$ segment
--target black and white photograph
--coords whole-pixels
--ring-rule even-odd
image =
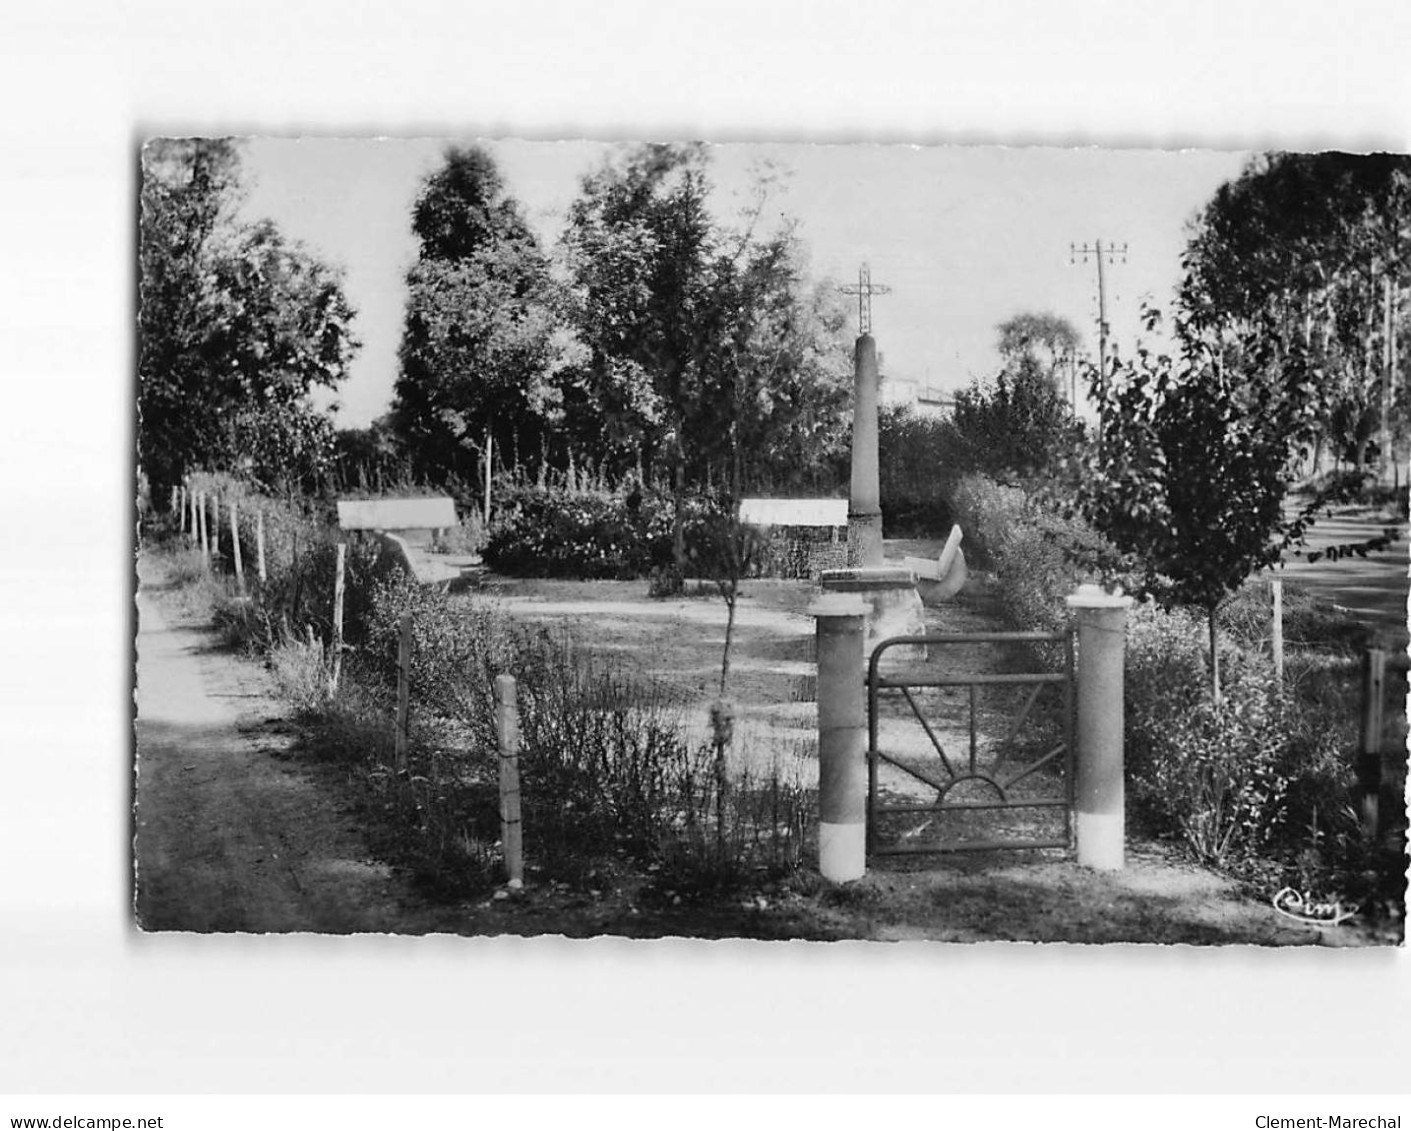
[[[0,421],[0,1125],[35,1128],[575,1127],[1082,1126],[1252,1131],[1404,1127],[1411,965],[1405,941],[1411,313],[1411,9],[1380,2],[818,0],[518,0],[514,3],[62,0],[2,17]]]
[[[140,151],[135,919],[143,931],[364,932],[712,938],[1388,946],[1401,943],[1404,917],[1407,481],[1411,409],[1400,367],[1411,337],[1411,157],[1386,153],[1117,150],[1039,147],[328,138],[150,137]]]

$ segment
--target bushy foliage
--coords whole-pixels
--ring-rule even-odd
[[[1355,828],[1350,804],[1354,779],[1348,752],[1356,739],[1348,706],[1356,697],[1354,661],[1333,662],[1318,653],[1292,653],[1285,684],[1277,685],[1268,657],[1230,642],[1221,651],[1226,680],[1221,701],[1213,701],[1204,687],[1208,662],[1203,628],[1194,614],[1142,605],[1133,610],[1129,623],[1126,678],[1126,758],[1133,806],[1151,829],[1181,835],[1199,857],[1215,864],[1243,865],[1256,854],[1293,859],[1314,839]]]
[[[647,576],[654,566],[668,564],[671,558],[672,519],[669,500],[657,495],[644,495],[636,508],[629,508],[624,497],[608,492],[572,492],[559,488],[520,487],[503,494],[484,552],[486,564],[497,572],[520,577],[565,577],[587,579],[633,579]]]
[[[992,477],[1013,480],[1027,480],[1052,474],[1083,432],[1055,382],[1034,363],[1020,363],[1000,371],[992,382],[977,382],[956,394],[953,423],[966,448],[969,466]]]
[[[443,592],[392,579],[374,587],[372,628],[362,659],[364,675],[385,687],[394,677],[400,619],[411,617],[410,680],[414,714],[452,721],[434,734],[439,744],[412,743],[410,776],[426,778],[431,798],[423,820],[440,828],[439,841],[460,856],[466,844],[492,835],[487,798],[493,797],[497,753],[492,686],[496,675],[513,674],[519,687],[521,792],[533,860],[550,877],[576,879],[605,857],[623,855],[641,862],[669,862],[673,875],[720,876],[721,872],[797,864],[804,797],[798,785],[778,778],[736,784],[722,799],[708,746],[685,726],[682,703],[660,686],[632,677],[583,649],[568,635],[525,626],[485,604],[450,599]],[[739,792],[771,794],[773,808],[738,798]]]
[[[880,410],[878,431],[880,500],[885,532],[890,537],[944,537],[953,520],[949,497],[957,481],[970,467],[969,449],[949,421],[924,416],[905,405],[891,405]]]
[[[227,139],[163,139],[149,141],[142,153],[137,447],[139,463],[161,492],[195,468],[242,469],[268,488],[316,485],[328,465],[334,443],[331,418],[314,407],[310,394],[317,387],[336,388],[359,346],[340,273],[283,236],[272,222],[238,223],[234,207],[241,191],[238,147]]]
[[[520,577],[630,580],[664,575],[673,569],[673,501],[669,495],[642,491],[632,498],[612,491],[572,491],[558,487],[519,486],[502,491],[499,509],[484,548],[485,564],[500,573]],[[693,577],[709,580],[758,576],[810,576],[813,558],[808,540],[783,529],[766,534],[738,525],[729,501],[709,496],[694,496],[685,500],[683,518],[687,572]]]
[[[307,642],[311,633],[321,649],[333,640],[333,609],[338,543],[345,545],[342,637],[347,648],[357,648],[365,640],[371,607],[369,595],[375,580],[401,567],[373,536],[339,531],[331,504],[296,497],[274,498],[260,493],[243,480],[225,473],[201,473],[190,477],[190,487],[220,499],[218,553],[210,562],[211,577],[224,583],[225,591],[212,610],[217,625],[232,643],[266,654],[287,641]],[[234,585],[235,557],[230,521],[232,504],[236,512],[244,592]],[[261,540],[265,565],[265,579],[258,577]]]
[[[1309,405],[1303,440],[1325,442],[1360,465],[1369,454],[1380,418],[1388,328],[1402,357],[1407,347],[1407,320],[1383,321],[1387,279],[1405,278],[1411,255],[1405,232],[1411,212],[1411,158],[1403,154],[1321,153],[1274,153],[1255,156],[1237,178],[1220,187],[1190,226],[1178,301],[1192,336],[1237,341],[1253,328],[1279,358],[1276,377],[1290,396]],[[1393,435],[1406,435],[1408,406],[1403,382],[1395,382],[1389,422]]]
[[[1226,695],[1217,703],[1204,692],[1207,665],[1199,622],[1185,612],[1164,613],[1145,605],[1133,610],[1128,640],[1125,708],[1127,769],[1133,805],[1153,830],[1181,835],[1200,859],[1216,864],[1253,852],[1273,840],[1286,816],[1289,779],[1280,705],[1269,670],[1232,649],[1228,657]]]
[[[1068,623],[1065,600],[1081,583],[1096,582],[1110,587],[1124,583],[1133,563],[1078,517],[1065,517],[1058,508],[1043,505],[1021,488],[1001,485],[982,475],[964,476],[953,490],[951,501],[956,520],[964,532],[967,557],[977,565],[991,569],[996,581],[1001,606],[1010,622],[1018,628],[1059,631]]]

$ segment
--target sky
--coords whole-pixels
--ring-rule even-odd
[[[1221,184],[1237,175],[1251,155],[1248,151],[780,143],[727,143],[710,147],[715,212],[730,222],[747,202],[756,172],[766,162],[778,172],[765,218],[796,220],[813,277],[852,285],[865,261],[875,282],[892,288],[872,301],[872,322],[891,399],[906,400],[926,391],[945,395],[997,370],[996,325],[1022,311],[1052,311],[1071,321],[1095,356],[1098,303],[1095,258],[1072,255],[1073,246],[1127,246],[1106,271],[1110,339],[1125,352],[1136,342],[1141,301],[1167,306],[1178,276],[1187,223]],[[487,147],[547,249],[557,242],[581,178],[619,148],[610,141],[479,138],[348,139],[249,138],[244,144],[247,219],[270,218],[326,261],[342,267],[362,347],[337,395],[340,426],[361,428],[388,409],[395,379],[407,270],[416,255],[409,214],[421,183],[440,163],[449,143]]]

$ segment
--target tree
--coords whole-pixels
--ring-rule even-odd
[[[1277,562],[1285,548],[1301,537],[1309,515],[1285,516],[1287,470],[1305,409],[1286,389],[1273,368],[1254,365],[1273,349],[1268,339],[1250,345],[1242,355],[1248,369],[1233,368],[1221,351],[1178,329],[1187,351],[1177,360],[1139,350],[1136,362],[1113,361],[1110,381],[1093,384],[1103,425],[1103,444],[1091,453],[1078,486],[1078,507],[1121,550],[1136,555],[1144,569],[1140,590],[1164,605],[1185,605],[1205,612],[1210,632],[1212,697],[1220,698],[1216,614],[1219,604],[1253,572]]]
[[[382,491],[392,486],[410,486],[413,480],[407,456],[392,427],[389,415],[384,415],[362,429],[339,429],[334,438],[334,477],[340,491]]]
[[[850,405],[849,359],[843,340],[848,320],[835,287],[805,282],[800,247],[790,227],[766,239],[741,243],[733,253],[727,249],[715,266],[712,300],[724,310],[715,338],[707,344],[700,380],[691,388],[695,398],[687,403],[688,469],[692,477],[724,485],[737,498],[748,490],[789,491],[822,481],[836,485],[849,458],[845,421]]]
[[[139,260],[138,460],[155,486],[176,484],[192,469],[242,471],[269,489],[318,479],[331,452],[332,426],[327,415],[314,409],[309,395],[315,387],[334,388],[344,377],[358,344],[350,328],[354,316],[336,272],[284,237],[271,222],[239,223],[233,213],[239,190],[239,155],[229,140],[160,140],[144,147]]]
[[[1081,433],[1081,426],[1054,383],[1034,364],[1021,364],[1013,369],[1002,369],[992,383],[977,381],[955,395],[953,426],[964,441],[970,465],[996,478],[1032,479],[1053,473]]]
[[[1078,332],[1069,321],[1053,313],[1021,312],[999,324],[997,345],[1006,369],[1015,373],[1032,369],[1040,373],[1061,393],[1063,384],[1060,370],[1071,364],[1081,342]]]
[[[1305,442],[1334,444],[1362,464],[1383,417],[1390,428],[1406,428],[1405,381],[1388,381],[1392,362],[1411,335],[1399,304],[1411,263],[1411,158],[1403,155],[1296,154],[1276,153],[1254,159],[1237,179],[1222,186],[1191,225],[1178,300],[1183,334],[1231,347],[1255,332],[1272,340],[1283,354],[1301,350],[1313,379],[1306,390],[1290,389],[1315,405]]]
[[[426,179],[413,209],[412,228],[420,243],[418,260],[408,272],[408,299],[391,423],[420,473],[438,481],[452,475],[479,478],[489,450],[522,441],[533,451],[543,433],[561,419],[560,375],[571,356],[571,343],[554,308],[555,291],[544,255],[488,153],[478,148],[448,150],[443,165]]]
[[[755,234],[769,191],[761,184],[741,232],[724,228],[710,213],[706,152],[699,146],[639,146],[585,176],[562,242],[570,274],[575,324],[588,356],[572,395],[570,416],[592,421],[599,453],[612,468],[641,467],[648,478],[664,469],[676,498],[675,549],[678,570],[685,566],[681,516],[684,497],[722,469],[720,479],[733,493],[790,465],[796,470],[829,458],[846,394],[846,371],[835,365],[829,337],[841,328],[820,291],[803,283],[797,243],[789,226],[764,237]]]

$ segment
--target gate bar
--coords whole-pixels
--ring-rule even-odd
[[[1063,672],[1046,673],[985,674],[973,673],[956,676],[932,676],[922,675],[910,676],[903,679],[879,677],[875,685],[880,689],[893,689],[907,687],[937,687],[1004,684],[1011,685],[1059,683],[1068,678]]]
[[[982,810],[1024,808],[1061,808],[1066,806],[1066,801],[1050,797],[1045,799],[1017,799],[1013,801],[979,802],[954,802],[942,804],[930,803],[917,803],[913,805],[884,805],[876,807],[878,813],[923,812],[939,812],[957,810]]]
[[[921,725],[941,759],[947,771],[952,777],[956,776],[955,771],[939,740],[916,704],[909,687],[901,687],[901,691],[916,718]]]

